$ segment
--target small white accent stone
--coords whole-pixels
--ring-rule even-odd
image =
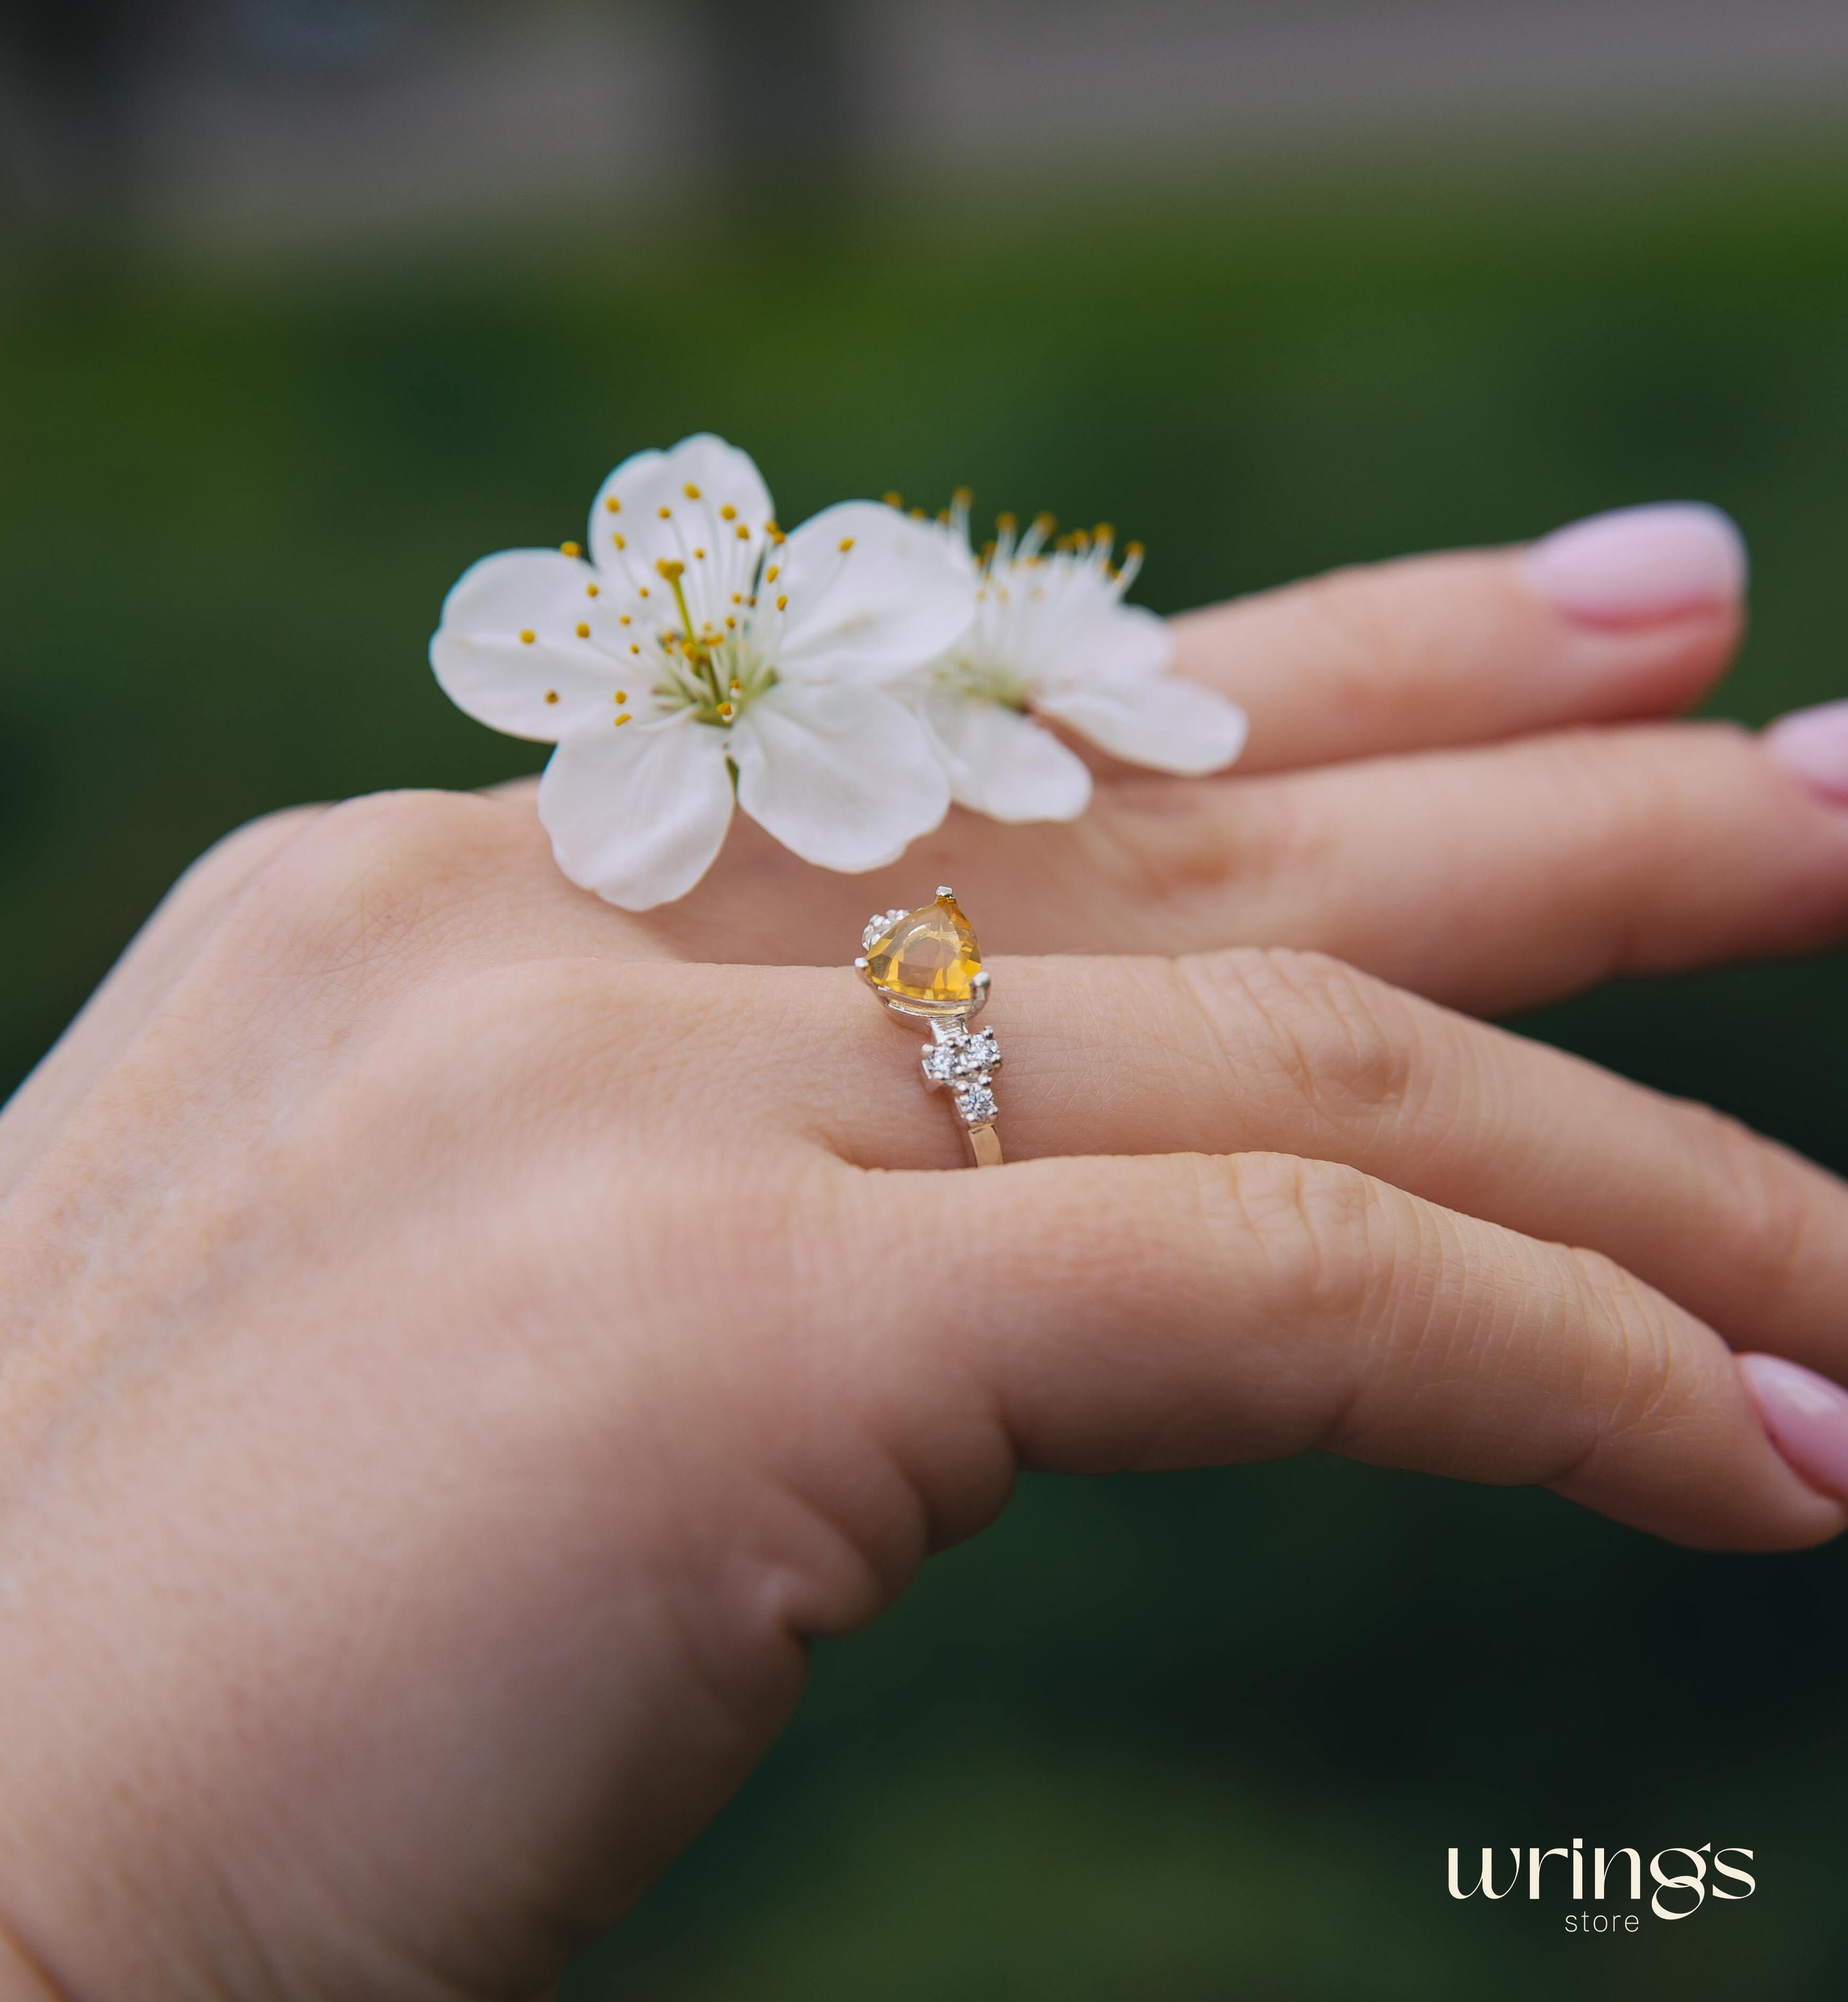
[[[986,1084],[972,1083],[957,1087],[956,1100],[957,1111],[966,1123],[973,1125],[989,1123],[998,1116],[998,1107],[994,1093]]]
[[[1002,1059],[997,1038],[991,1029],[971,1032],[961,1020],[933,1024],[934,1041],[922,1047],[922,1067],[927,1085],[950,1086],[958,1115],[970,1126],[989,1124],[998,1116],[998,1106],[992,1086],[992,1074],[1001,1066]]]
[[[926,1079],[941,1084],[964,1079],[987,1080],[989,1074],[1001,1066],[1002,1059],[994,1032],[985,1030],[972,1034],[958,1026],[943,1031],[940,1041],[922,1047],[922,1065]]]

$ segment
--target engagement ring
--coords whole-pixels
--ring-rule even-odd
[[[892,910],[873,916],[863,934],[864,955],[853,963],[891,1013],[929,1022],[933,1041],[922,1047],[922,1069],[927,1090],[949,1089],[975,1167],[1001,1166],[1003,1155],[994,1124],[999,1114],[992,1079],[1003,1061],[992,1030],[972,1031],[969,1024],[987,1003],[990,984],[972,929],[948,886],[939,886],[935,902],[910,912]]]

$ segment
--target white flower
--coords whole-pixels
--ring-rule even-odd
[[[998,540],[978,560],[975,620],[936,663],[906,683],[906,691],[935,738],[957,803],[1005,821],[1069,819],[1083,812],[1092,792],[1086,763],[1033,717],[1055,718],[1121,759],[1178,774],[1198,775],[1229,766],[1244,746],[1248,720],[1236,703],[1168,670],[1173,645],[1165,620],[1121,599],[1141,564],[1141,549],[1132,543],[1120,569],[1110,567],[1114,539],[1108,528],[1062,539],[1050,554],[1043,552],[1053,523],[1042,517],[1018,539],[1012,518],[1002,517]],[[968,560],[968,496],[959,493],[944,532],[961,559]]]
[[[595,497],[585,549],[506,551],[474,564],[448,594],[430,658],[444,691],[472,717],[507,734],[557,744],[539,786],[539,811],[566,875],[623,908],[646,909],[689,891],[720,852],[735,801],[786,846],[812,863],[852,872],[889,863],[948,810],[948,786],[924,728],[885,685],[940,654],[969,622],[973,581],[940,531],[873,502],[848,502],[826,510],[786,538],[776,525],[769,494],[748,455],[703,434],[624,461]]]

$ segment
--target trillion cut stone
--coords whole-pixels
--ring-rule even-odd
[[[875,985],[900,999],[954,1005],[973,999],[975,976],[981,971],[982,961],[973,930],[953,897],[944,896],[902,917],[867,948],[867,975]]]

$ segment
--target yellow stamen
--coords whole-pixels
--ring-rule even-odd
[[[839,546],[839,553],[844,555],[850,551],[854,546],[854,539],[851,537],[843,538]]]
[[[887,492],[882,497],[884,504],[894,509],[901,509],[903,506],[902,495],[894,490]]]
[[[620,552],[626,549],[626,538],[619,532],[612,532],[612,540],[615,548]]]
[[[622,503],[615,495],[612,494],[606,497],[605,504],[607,511],[612,514],[619,513],[621,509]]]
[[[750,530],[745,524],[740,523],[735,531],[737,539],[748,542],[750,535]]]
[[[600,595],[600,586],[594,581],[586,585],[587,595],[594,598]]]
[[[703,548],[696,547],[693,551],[693,554],[696,560],[705,560],[706,552]]]
[[[577,636],[581,639],[588,639],[591,633],[591,628],[588,623],[581,622],[574,627]]]
[[[664,580],[672,583],[684,574],[685,563],[677,559],[659,559],[654,567],[657,574]]]
[[[664,520],[671,519],[671,511],[670,507],[665,505],[661,505],[657,511],[659,519]]]
[[[561,553],[570,557],[575,558],[580,557],[582,554],[581,546],[574,541],[566,541],[560,545]]]
[[[530,644],[535,643],[536,635],[532,629],[524,629],[521,631],[520,637],[522,644]]]
[[[786,610],[788,601],[786,595],[779,595],[776,602],[776,609],[779,612]]]
[[[560,699],[557,691],[549,689],[545,692],[544,699],[547,704],[556,704]]]
[[[775,582],[780,574],[780,567],[774,565],[769,567],[765,574],[766,581]]]
[[[625,712],[616,716],[614,719],[614,727],[620,727],[633,720],[629,713]]]
[[[737,512],[736,508],[729,503],[721,507],[720,512],[721,519],[729,522],[736,520]]]
[[[619,689],[615,692],[614,701],[619,705],[627,702],[627,693],[626,690]]]
[[[696,485],[689,482],[683,488],[684,494],[689,500],[698,500],[702,497],[701,490]]]

